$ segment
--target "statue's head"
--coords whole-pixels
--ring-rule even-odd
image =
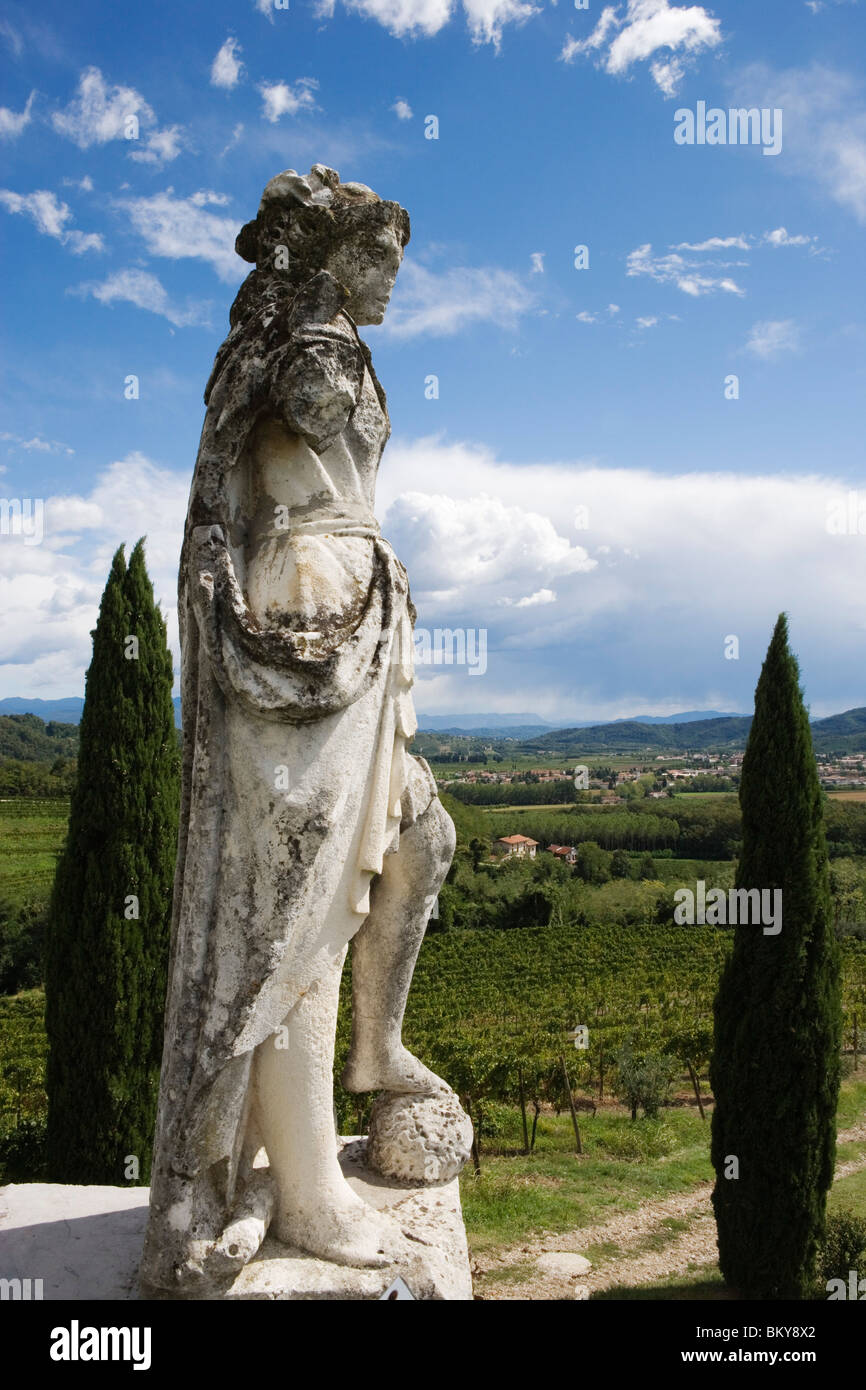
[[[260,272],[273,272],[289,283],[300,285],[324,268],[348,290],[347,310],[358,324],[381,324],[410,233],[409,215],[398,203],[383,200],[368,187],[355,182],[341,183],[337,171],[316,164],[305,177],[290,169],[276,176],[265,187],[257,217],[242,228],[235,245],[240,257],[256,265]]]

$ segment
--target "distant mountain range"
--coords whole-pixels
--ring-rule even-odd
[[[646,754],[679,751],[730,751],[744,748],[751,723],[751,716],[724,714],[713,711],[691,711],[675,716],[651,716],[605,723],[579,722],[567,728],[557,728],[533,714],[419,715],[419,732],[445,736],[509,741],[511,750],[575,757],[592,753]],[[813,740],[816,752],[854,753],[866,750],[866,706],[812,722]],[[77,696],[54,700],[15,698],[0,699],[0,716],[32,714],[47,724],[73,725],[79,723],[84,700]],[[29,743],[34,731],[11,726],[4,721],[5,756],[44,757],[48,751],[13,752],[11,744],[21,739]],[[175,724],[180,728],[180,698],[174,698]],[[69,746],[64,736],[63,747]]]
[[[551,731],[524,741],[520,751],[561,755],[568,757],[591,753],[647,754],[679,751],[710,752],[733,751],[744,748],[752,722],[751,716],[718,716],[713,718],[662,725],[639,721],[620,721],[603,725]],[[815,752],[854,753],[866,749],[866,706],[811,723]]]
[[[44,700],[36,698],[9,697],[0,700],[0,716],[33,713],[46,722],[76,724],[80,722],[84,701],[82,697],[65,697],[53,700]],[[176,727],[181,728],[180,711],[180,697],[175,697],[173,701]]]
[[[494,713],[439,715],[418,714],[419,732],[434,732],[459,736],[502,737],[533,739],[535,734],[566,728],[570,731],[615,723],[666,724],[678,724],[720,718],[743,717],[711,710],[707,711],[690,711],[664,716],[641,715],[614,721],[589,720],[575,721],[567,726],[546,721],[534,714],[506,714]]]

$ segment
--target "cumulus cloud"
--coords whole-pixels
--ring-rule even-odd
[[[704,7],[697,5],[671,5],[668,0],[627,0],[626,5],[606,6],[591,34],[584,39],[577,40],[569,36],[560,56],[568,63],[580,56],[592,56],[600,68],[613,75],[625,75],[635,63],[651,60],[650,71],[657,86],[667,98],[674,95],[684,74],[687,60],[704,50],[715,48],[722,42],[721,23]],[[676,56],[654,58],[663,49]]]
[[[92,251],[102,252],[105,248],[103,237],[98,233],[85,233],[66,225],[73,217],[70,207],[49,190],[37,190],[29,194],[22,195],[10,190],[0,189],[0,204],[12,213],[29,216],[39,232],[59,241],[77,255]]]
[[[473,41],[477,43],[491,42],[497,49],[501,42],[504,25],[511,23],[519,25],[540,12],[537,6],[516,0],[463,0],[463,5]]]
[[[313,78],[302,78],[297,80],[293,86],[284,82],[261,83],[258,88],[263,100],[263,117],[272,123],[277,123],[284,114],[295,116],[299,111],[315,109],[316,104],[314,95],[319,83]]]
[[[15,112],[9,108],[0,105],[0,139],[16,139],[30,123],[32,106],[36,93],[31,91],[24,108],[21,112]]]
[[[403,266],[393,304],[382,331],[391,336],[406,338],[427,334],[433,336],[449,336],[476,322],[490,322],[505,328],[513,328],[521,316],[532,308],[533,297],[517,276],[505,270],[488,268],[458,268],[436,273],[408,259]]]
[[[745,350],[764,360],[770,360],[788,353],[799,352],[801,336],[799,326],[791,319],[780,321],[763,321],[755,323],[750,331]]]
[[[455,0],[343,0],[343,6],[349,12],[377,21],[397,38],[433,37],[441,31],[462,8],[472,41],[478,44],[490,43],[499,48],[506,24],[519,25],[540,12],[539,6],[520,0],[462,0],[462,6]],[[318,0],[315,13],[322,18],[332,18],[335,12],[336,0]],[[266,6],[270,0],[256,0],[259,7]]]
[[[227,196],[209,191],[201,191],[187,198],[178,198],[169,187],[165,192],[147,197],[119,200],[117,205],[128,217],[133,227],[140,235],[149,254],[171,259],[194,258],[203,260],[211,265],[222,280],[228,283],[236,282],[245,272],[244,264],[234,251],[234,243],[241,224],[238,219],[219,215],[207,210],[210,205],[223,206],[227,201]]]
[[[160,467],[136,452],[102,470],[88,494],[53,495],[45,500],[45,539],[39,546],[9,541],[0,546],[0,602],[4,615],[4,658],[0,671],[3,694],[62,695],[83,693],[84,673],[91,657],[91,633],[114,550],[123,542],[129,547],[146,534],[146,556],[156,595],[168,617],[171,642],[177,665],[176,576],[189,483],[188,470],[176,472]]]
[[[785,159],[776,161],[782,174],[809,178],[862,223],[866,223],[866,93],[861,79],[830,65],[815,63],[808,67],[776,71],[763,64],[753,64],[737,73],[731,84],[732,98],[738,104],[784,109]]]
[[[684,293],[692,297],[699,297],[719,292],[731,293],[741,297],[746,292],[728,275],[710,275],[706,273],[707,262],[689,262],[677,252],[654,256],[651,244],[647,243],[628,254],[626,275],[632,277],[647,276],[659,283],[671,283]]]
[[[531,253],[531,274],[542,274],[545,270],[544,262],[546,253],[540,252]]]
[[[177,158],[185,144],[181,127],[175,125],[161,130],[150,132],[143,143],[136,142],[129,152],[130,158],[135,161],[161,167]]]
[[[778,612],[788,609],[813,711],[828,713],[862,704],[862,651],[866,626],[860,595],[866,582],[866,548],[826,530],[828,507],[851,488],[843,479],[813,475],[756,476],[695,471],[672,475],[639,468],[600,468],[592,460],[513,465],[483,447],[431,439],[392,442],[385,454],[378,490],[384,532],[408,563],[421,626],[488,628],[488,669],[476,709],[532,709],[552,719],[602,717],[693,708],[750,709],[755,680]],[[457,709],[481,682],[419,671],[419,707],[442,712]],[[568,521],[579,512],[582,562],[567,571]],[[725,635],[740,636],[741,661],[724,660]],[[553,591],[557,601],[518,608],[520,598]],[[706,586],[709,572],[725,573],[724,586]]]
[[[210,81],[212,85],[230,90],[236,86],[240,80],[244,65],[238,55],[243,51],[235,37],[229,35],[215,56],[211,69]]]
[[[411,120],[413,117],[413,112],[411,106],[404,99],[398,99],[391,108],[401,121]]]
[[[64,109],[52,113],[51,120],[55,130],[73,141],[82,149],[126,137],[127,123],[130,116],[135,116],[141,125],[154,124],[156,119],[153,109],[134,88],[106,83],[100,68],[92,66],[84,70],[80,76],[77,94]]]
[[[101,282],[87,282],[70,291],[84,296],[89,295],[101,303],[111,306],[118,301],[128,302],[138,307],[166,318],[172,324],[180,327],[207,323],[210,305],[206,304],[188,304],[185,309],[173,304],[158,277],[149,272],[138,269],[124,269],[113,273]]]
[[[612,717],[700,708],[750,709],[754,686],[776,615],[787,609],[814,715],[862,705],[862,654],[866,625],[861,596],[866,584],[866,547],[827,530],[828,509],[851,490],[847,479],[833,476],[684,472],[675,475],[638,468],[603,468],[586,458],[513,465],[483,447],[431,439],[392,442],[385,454],[377,491],[384,532],[408,564],[421,627],[488,629],[488,672],[471,681],[457,668],[418,667],[415,702],[428,711],[530,709],[552,719]],[[189,485],[189,469],[170,470],[134,454],[102,471],[88,492],[48,499],[43,545],[0,545],[0,604],[4,613],[4,663],[0,669],[0,694],[68,695],[81,692],[98,603],[115,546],[146,533],[148,565],[165,611],[176,657],[176,573]],[[724,639],[733,632],[740,638],[740,662],[724,660]],[[707,573],[724,573],[725,585],[707,586]]]
[[[153,109],[135,88],[107,83],[99,67],[90,66],[81,73],[77,93],[65,108],[52,113],[51,122],[55,130],[83,149],[121,139],[128,140],[130,158],[140,162],[161,165],[175,158],[182,148],[182,134],[179,126],[150,130],[143,144],[139,144],[141,127],[156,127],[156,117]],[[133,118],[138,124],[138,134],[132,134]]]

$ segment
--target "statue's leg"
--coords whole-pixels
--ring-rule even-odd
[[[285,1243],[339,1263],[365,1267],[382,1267],[397,1255],[401,1239],[398,1226],[359,1198],[345,1181],[338,1160],[333,1105],[333,1062],[340,979],[345,951],[287,1013],[282,1031],[259,1045],[254,1062],[257,1116],[278,1196],[270,1230]]]
[[[446,1084],[403,1047],[401,1037],[404,1012],[415,965],[432,907],[452,861],[456,840],[453,823],[437,797],[419,819],[400,835],[398,852],[385,856],[383,872],[371,890],[371,912],[352,942],[353,1017],[351,1053],[342,1077],[345,1088],[353,1092],[375,1090],[429,1094],[446,1088]]]

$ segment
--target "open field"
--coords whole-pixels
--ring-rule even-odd
[[[65,836],[69,809],[67,802],[12,800],[0,802],[0,897],[14,904],[25,903],[40,904],[46,902],[50,894],[57,858]]]
[[[578,1283],[595,1299],[712,1299],[729,1297],[716,1264],[715,1225],[710,1204],[713,1174],[709,1159],[709,1120],[702,1122],[694,1109],[664,1109],[658,1121],[631,1121],[622,1109],[607,1109],[580,1119],[585,1154],[576,1156],[570,1121],[565,1115],[544,1117],[539,1130],[540,1153],[530,1157],[509,1156],[508,1145],[519,1146],[518,1115],[503,1124],[500,1154],[486,1158],[480,1178],[466,1172],[460,1182],[475,1271],[476,1293],[489,1300],[573,1298]],[[866,1082],[861,1074],[844,1081],[840,1097],[837,1179],[829,1199],[830,1213],[845,1208],[866,1216]],[[589,1272],[577,1275],[545,1268],[545,1256],[581,1254],[592,1263]]]

